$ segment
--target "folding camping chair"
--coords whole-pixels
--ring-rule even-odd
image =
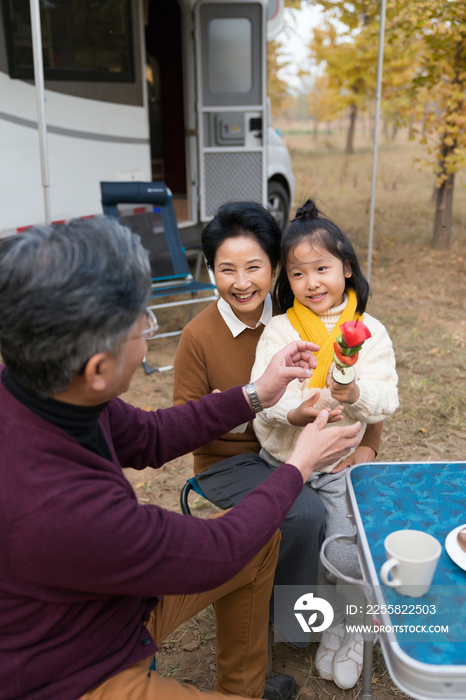
[[[202,490],[196,477],[195,476],[188,479],[187,480],[182,489],[180,495],[180,505],[183,515],[190,515],[191,512],[188,501],[189,492],[192,490],[200,496],[208,500],[209,500],[205,495]]]
[[[152,211],[145,217],[145,225],[131,229],[140,236],[143,244],[149,251],[152,273],[151,300],[158,300],[168,296],[191,295],[186,300],[150,304],[151,309],[157,309],[187,305],[214,300],[219,298],[212,273],[208,270],[210,282],[202,282],[197,279],[199,272],[201,258],[198,254],[195,279],[191,273],[176,219],[171,192],[164,182],[101,182],[102,203],[104,214],[120,219],[117,204],[152,204]],[[157,338],[180,335],[181,330],[157,334]],[[144,368],[147,373],[155,371],[145,363]],[[209,292],[210,296],[197,296],[201,292]],[[171,365],[162,369],[172,369]]]

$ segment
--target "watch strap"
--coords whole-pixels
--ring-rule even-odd
[[[250,381],[245,387],[246,392],[248,395],[253,410],[256,414],[264,410],[260,400],[254,383]]]

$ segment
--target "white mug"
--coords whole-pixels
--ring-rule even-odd
[[[402,595],[413,597],[422,597],[429,589],[442,549],[440,544],[434,537],[427,533],[415,530],[399,530],[388,535],[385,540],[385,549],[387,560],[381,568],[380,575],[382,580],[385,584],[394,588]],[[389,580],[389,574],[392,570],[393,579]]]

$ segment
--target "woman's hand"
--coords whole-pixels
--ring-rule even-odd
[[[318,415],[314,422],[303,429],[287,462],[295,466],[301,472],[304,483],[309,479],[314,470],[329,466],[343,457],[354,447],[358,445],[360,440],[359,435],[361,424],[358,422],[350,426],[336,427],[331,430],[324,430],[328,420],[328,411],[322,410]]]
[[[310,423],[314,422],[315,418],[319,415],[319,410],[313,407],[318,400],[320,395],[320,391],[316,391],[316,393],[310,398],[304,401],[295,409],[289,410],[287,417],[289,422],[293,425],[303,427]],[[344,418],[341,414],[343,410],[343,406],[339,406],[329,412],[328,422],[336,422],[341,420]]]
[[[354,381],[347,385],[342,385],[336,382],[330,374],[327,381],[331,396],[339,402],[342,403],[354,404],[358,400],[360,393],[359,387],[355,381]]]
[[[254,381],[258,396],[263,407],[267,408],[277,403],[284,393],[288,384],[297,378],[301,381],[309,378],[312,374],[312,369],[316,369],[316,359],[313,353],[319,351],[319,346],[309,342],[301,341],[295,341],[274,355],[261,377]],[[243,387],[243,393],[247,399],[247,395]]]
[[[371,448],[367,446],[358,446],[354,452],[352,453],[337,466],[333,469],[331,473],[337,473],[351,466],[358,464],[375,461],[374,460],[376,456],[376,452]]]

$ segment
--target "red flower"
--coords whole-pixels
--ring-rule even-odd
[[[366,340],[371,337],[371,333],[365,324],[358,320],[343,323],[340,328],[345,342],[349,348],[352,348],[362,344]]]

